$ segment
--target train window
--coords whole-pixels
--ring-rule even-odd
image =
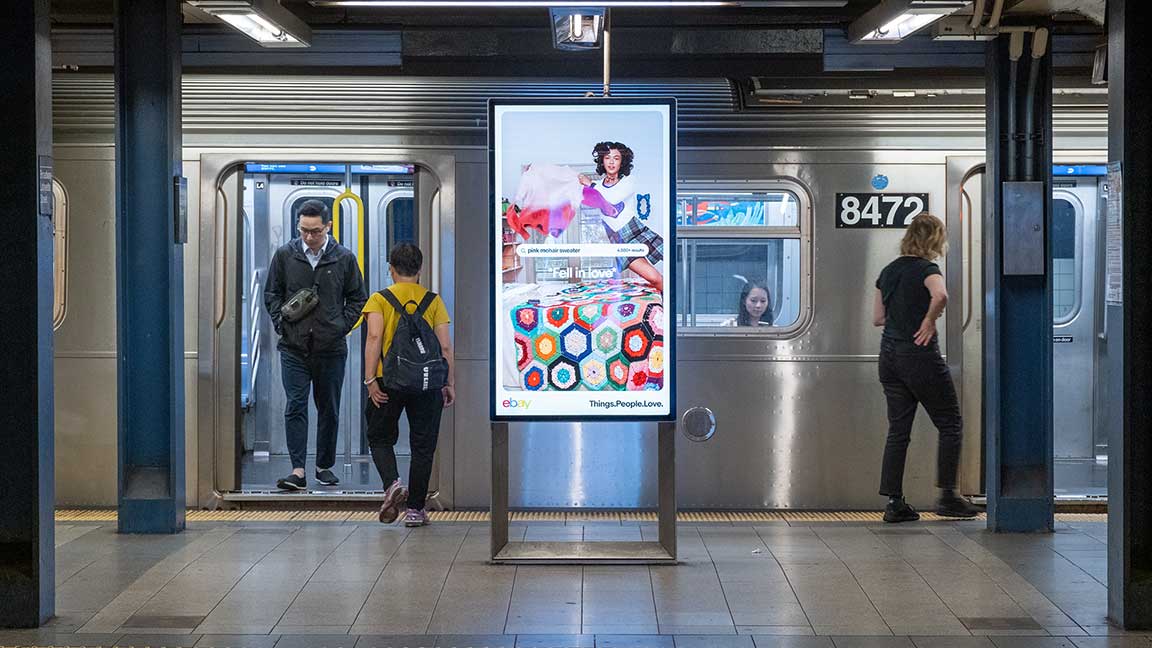
[[[697,191],[688,186],[678,189],[677,224],[677,262],[680,269],[677,299],[677,320],[680,327],[724,329],[753,327],[766,332],[788,329],[799,323],[801,311],[801,204],[799,192],[784,188],[761,191],[737,192]]]
[[[417,221],[415,215],[415,202],[411,196],[401,196],[388,201],[386,207],[387,249],[391,250],[396,244],[404,242],[418,243]]]
[[[304,203],[309,200],[318,200],[325,204],[331,215],[333,210],[334,200],[334,196],[311,196],[306,195],[296,198],[292,203],[290,209],[291,222],[293,230],[289,239],[300,235],[295,230],[299,215],[299,212]],[[345,208],[342,207],[342,214]]]
[[[68,248],[67,241],[68,207],[67,195],[62,184],[54,178],[53,183],[53,260],[54,270],[53,274],[54,284],[53,319],[53,330],[58,329],[62,324],[66,315],[67,279]]]
[[[1080,277],[1077,271],[1078,244],[1077,229],[1078,214],[1076,208],[1069,200],[1057,197],[1052,202],[1053,212],[1052,247],[1053,261],[1053,289],[1052,294],[1054,323],[1060,324],[1070,322],[1077,313],[1080,294]]]

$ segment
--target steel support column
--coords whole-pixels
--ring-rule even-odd
[[[115,30],[116,124],[118,378],[119,528],[122,533],[174,533],[185,527],[185,455],[183,291],[183,232],[175,213],[178,200],[176,181],[182,175],[180,88],[181,7],[179,0],[117,0]]]
[[[1152,395],[1152,303],[1148,292],[1152,285],[1152,222],[1148,217],[1152,199],[1148,178],[1152,175],[1152,125],[1147,112],[1152,98],[1152,80],[1146,66],[1152,55],[1152,46],[1147,37],[1146,2],[1108,0],[1109,161],[1119,165],[1119,175],[1110,174],[1107,224],[1108,274],[1101,359],[1101,392],[1107,394],[1109,467],[1109,510],[1108,567],[1109,619],[1129,630],[1152,630],[1152,480],[1148,476],[1152,462]]]
[[[1051,224],[1051,49],[1046,47],[1046,31],[1002,36],[989,43],[987,53],[987,162],[984,217],[985,257],[984,411],[989,529],[999,532],[1051,531],[1053,527],[1053,483],[1051,254],[1048,234]]]
[[[1,354],[0,391],[5,399],[0,427],[4,446],[0,485],[4,500],[0,508],[0,627],[37,627],[54,614],[55,573],[54,547],[53,350],[52,338],[53,294],[52,153],[49,0],[13,0],[0,24],[0,36],[5,44],[5,62],[0,68],[0,85],[5,91],[6,121],[0,135],[0,202],[6,210],[6,270],[0,274],[0,287],[4,295],[0,308],[9,353]]]

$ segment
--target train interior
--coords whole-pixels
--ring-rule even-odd
[[[295,238],[299,208],[306,200],[317,199],[325,203],[333,215],[332,236],[358,254],[368,294],[391,284],[386,262],[388,250],[397,243],[419,241],[420,224],[415,210],[413,166],[407,165],[335,164],[285,164],[254,162],[246,164],[243,175],[241,277],[243,286],[239,340],[241,375],[238,398],[242,415],[242,441],[238,447],[242,492],[264,492],[274,488],[275,480],[291,470],[283,423],[284,400],[275,332],[263,302],[264,281],[269,260],[277,248]],[[360,389],[363,359],[360,349],[363,328],[359,326],[349,336],[350,345],[339,418],[338,459],[333,471],[342,479],[340,486],[323,489],[358,492],[382,490],[381,482],[369,456],[362,415],[364,396]],[[402,418],[397,454],[400,471],[406,472],[409,454],[406,418]],[[315,466],[315,435],[309,439],[309,471]],[[310,404],[309,421],[316,421],[315,406]]]

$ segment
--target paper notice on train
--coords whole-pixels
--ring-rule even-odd
[[[1106,288],[1105,297],[1106,305],[1119,306],[1123,304],[1123,249],[1122,176],[1121,163],[1113,162],[1108,165],[1108,190],[1106,208]]]

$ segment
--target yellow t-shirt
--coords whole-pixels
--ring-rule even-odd
[[[377,293],[373,293],[362,310],[365,315],[372,313],[379,313],[383,315],[384,325],[381,352],[382,359],[389,350],[400,320],[400,316],[384,297]],[[392,284],[387,289],[411,312],[415,312],[416,305],[408,304],[409,301],[419,304],[429,290],[418,284],[406,282]],[[438,294],[424,313],[424,318],[433,329],[438,325],[451,323],[446,306]],[[382,361],[377,366],[377,376],[382,376]]]

